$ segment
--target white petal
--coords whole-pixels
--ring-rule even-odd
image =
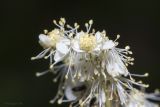
[[[56,44],[56,47],[57,51],[58,51],[65,55],[69,52],[69,47],[65,44],[62,42],[60,42]]]
[[[103,45],[103,49],[112,49],[115,45],[113,41],[111,40],[106,41]]]
[[[65,95],[68,100],[76,100],[77,97],[73,94],[72,87],[68,86],[69,87],[66,87],[65,91]]]
[[[120,76],[119,71],[116,65],[114,64],[106,64],[107,72],[113,77],[119,76],[119,74]]]
[[[51,47],[52,42],[51,41],[50,39],[47,35],[41,34],[39,36],[39,43],[45,48]]]
[[[64,38],[60,41],[63,43],[69,46],[70,44],[70,40],[65,38]]]
[[[93,53],[96,53],[94,54],[99,55],[101,51],[102,45],[100,44],[98,44],[93,51]]]
[[[111,50],[108,52],[107,61],[106,68],[109,74],[114,77],[121,75],[126,75],[124,76],[128,75],[128,71],[124,64],[120,58],[120,56],[119,55],[114,52],[116,51],[112,51],[115,49]]]
[[[61,61],[63,59],[64,55],[65,54],[63,54],[58,51],[57,50],[54,56],[54,61],[57,62]]]
[[[80,36],[84,35],[84,32],[82,31],[78,33],[77,33],[75,37],[74,38],[79,40],[80,38]]]
[[[80,49],[78,41],[74,40],[72,43],[72,47],[74,51],[75,50],[77,52],[84,52],[84,51]]]
[[[102,37],[100,32],[97,32],[95,35],[97,43],[100,43],[102,41]]]
[[[146,100],[144,102],[144,107],[159,107],[159,105],[155,103],[150,102]]]
[[[107,66],[107,70],[109,74],[113,77],[116,77],[120,75],[121,73],[122,75],[121,71],[117,66],[117,64],[113,64],[115,65],[111,65]]]

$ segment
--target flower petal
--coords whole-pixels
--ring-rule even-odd
[[[115,45],[115,43],[111,40],[106,41],[103,45],[103,49],[110,49],[114,47]]]
[[[65,95],[68,100],[76,100],[77,97],[73,94],[72,87],[68,86],[67,86],[65,90]]]
[[[58,51],[57,50],[54,56],[54,61],[57,62],[61,61],[63,58],[64,56],[65,55],[60,52]]]
[[[120,58],[118,54],[115,54],[117,53],[113,50],[115,49],[113,49],[108,52],[107,61],[106,67],[107,71],[111,76],[115,77],[121,75],[127,76],[128,75],[128,71],[124,64]]]
[[[74,38],[79,40],[81,35],[84,35],[84,32],[82,31],[78,33],[77,33],[75,37]]]
[[[70,44],[70,40],[65,38],[64,38],[60,41],[63,43],[69,46]]]
[[[84,51],[80,49],[79,44],[77,40],[75,40],[72,42],[72,46],[73,50],[75,50],[77,52],[84,52]]]
[[[66,55],[69,51],[69,47],[65,44],[62,42],[60,42],[56,44],[56,47],[57,51],[58,51],[63,54]]]
[[[97,32],[95,35],[97,43],[100,43],[102,41],[102,37],[100,32]]]
[[[42,47],[46,48],[51,47],[52,43],[50,39],[47,35],[41,34],[39,36],[39,42]]]

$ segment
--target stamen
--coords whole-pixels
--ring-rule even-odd
[[[46,54],[48,51],[49,53],[50,48],[46,49],[36,56],[35,57],[31,57],[31,60],[39,59],[43,58]]]
[[[93,24],[93,20],[91,20],[93,19],[89,20],[89,24],[92,25]]]
[[[86,27],[88,33],[89,25],[88,23],[85,23],[85,27]]]
[[[128,50],[130,49],[130,46],[126,46],[125,49]]]
[[[131,76],[142,77],[148,77],[149,75],[150,74],[146,73],[142,75],[138,74],[130,74]]]
[[[60,77],[62,74],[62,72],[60,72],[53,80],[53,82],[57,82],[57,81]]]
[[[47,34],[48,32],[49,31],[45,29],[44,32],[44,34]]]
[[[113,100],[113,89],[114,91],[113,87],[114,88],[113,84],[112,84],[110,97],[109,98],[108,100]]]
[[[54,99],[50,100],[49,103],[53,104],[59,97],[58,98],[58,94],[57,94]]]
[[[74,29],[68,24],[67,23],[66,27],[72,29]]]
[[[63,24],[63,26],[66,22],[65,18],[60,18],[60,20]]]
[[[119,33],[114,41],[115,43],[120,37]]]
[[[49,55],[45,56],[44,59],[47,59],[57,51],[51,51]]]
[[[133,84],[139,86],[148,88],[150,86],[147,84],[141,84],[131,80],[127,79],[125,80],[127,80]]]
[[[60,104],[62,104],[62,99],[60,98],[57,103]]]
[[[88,34],[92,26],[93,22],[93,20],[89,20],[89,26],[87,30],[87,32]]]
[[[117,80],[117,81],[127,88],[132,90],[133,88],[134,87],[129,87],[132,85],[128,86],[127,84],[128,84],[128,81],[126,85],[126,83],[121,82],[123,81]]]
[[[48,70],[47,70],[43,72],[37,72],[36,75],[38,77],[46,74],[50,71]]]
[[[61,29],[64,27],[61,27],[61,26],[57,24],[56,20],[53,20],[53,23],[58,27]]]

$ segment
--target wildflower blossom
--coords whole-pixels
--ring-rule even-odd
[[[135,89],[129,94],[131,95],[130,98],[128,105],[125,107],[159,107],[159,105],[152,102],[148,100],[149,98],[155,100],[159,100],[159,96],[158,98],[155,93],[148,94],[146,93],[141,92]]]
[[[90,34],[91,25],[92,27],[93,22],[91,19],[88,24],[87,22],[85,25],[87,30],[86,32],[80,31],[82,32],[77,32],[75,35],[75,37],[73,43],[73,49],[77,52],[84,52],[94,54],[98,51],[99,52],[104,49],[109,49],[115,46],[115,43],[114,45],[113,41],[107,39],[109,38],[105,37],[105,33],[104,31],[102,32],[97,31],[96,34],[94,28],[93,30]]]
[[[105,31],[95,31],[94,29],[90,33],[93,22],[92,20],[85,24],[86,28],[86,32],[82,31],[78,31],[79,26],[76,22],[72,28],[70,25],[65,25],[66,22],[64,18],[60,18],[59,24],[54,20],[54,24],[59,27],[49,32],[46,29],[44,33],[39,35],[39,43],[44,49],[41,53],[36,56],[31,58],[32,60],[37,59],[43,58],[47,59],[50,58],[50,69],[40,73],[39,72],[35,75],[39,76],[43,75],[49,72],[52,72],[57,75],[53,80],[55,82],[59,81],[58,91],[55,97],[49,102],[51,103],[58,102],[58,104],[65,102],[70,102],[70,107],[105,107],[120,107],[118,106],[127,107],[158,107],[158,105],[150,102],[147,98],[159,100],[159,97],[153,94],[147,94],[136,89],[135,90],[135,86],[141,88],[141,87],[146,88],[150,85],[142,83],[142,81],[136,81],[133,77],[148,77],[148,72],[143,75],[130,73],[127,68],[128,65],[133,65],[134,58],[131,57],[132,51],[130,51],[130,47],[126,46],[124,49],[118,48],[118,44],[117,40],[121,37],[118,34],[115,40],[110,40]]]
[[[56,21],[54,21],[54,25],[55,24],[60,28],[58,29],[56,28],[50,32],[49,33],[46,29],[45,32],[45,34],[40,34],[39,37],[39,41],[40,45],[44,48],[44,51],[43,51],[35,57],[30,58],[33,60],[43,58],[47,59],[50,58],[50,68],[54,67],[52,66],[54,65],[63,60],[64,60],[65,56],[69,53],[70,49],[70,41],[68,37],[65,35],[68,35],[68,32],[71,32],[75,29],[72,29],[68,31],[66,31],[64,27],[65,23],[66,23],[64,18],[61,18],[58,25]],[[48,53],[50,54],[47,54]]]
[[[127,76],[129,72],[128,71],[127,67],[125,67],[129,65],[128,64],[134,65],[133,64],[134,58],[129,57],[124,54],[132,54],[130,50],[129,52],[129,48],[128,45],[125,49],[121,49],[114,47],[112,48],[108,51],[107,51],[106,55],[107,53],[105,60],[107,72],[112,76],[115,77],[121,75]]]

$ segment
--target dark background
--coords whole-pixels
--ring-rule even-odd
[[[35,55],[39,53],[42,49],[38,43],[38,35],[42,33],[43,29],[52,29],[55,27],[52,22],[53,19],[57,19],[61,17],[65,17],[68,23],[72,23],[77,22],[81,24],[81,26],[90,19],[94,19],[94,28],[98,30],[106,29],[111,38],[116,38],[116,33],[121,35],[119,47],[123,47],[126,45],[130,45],[131,49],[134,53],[133,55],[135,58],[135,65],[129,68],[132,73],[141,73],[149,72],[150,74],[149,79],[143,79],[145,82],[150,84],[150,88],[147,90],[148,92],[153,91],[157,88],[160,88],[160,48],[159,44],[160,28],[160,4],[155,0],[88,0],[84,1],[80,0],[63,0],[65,1],[59,0],[1,0],[0,5],[0,73],[0,107],[53,107],[57,106],[56,104],[52,105],[47,102],[54,97],[57,90],[57,84],[52,83],[53,75],[49,74],[39,78],[35,77],[35,72],[46,70],[48,67],[48,61],[44,60],[30,61],[30,57]]]

